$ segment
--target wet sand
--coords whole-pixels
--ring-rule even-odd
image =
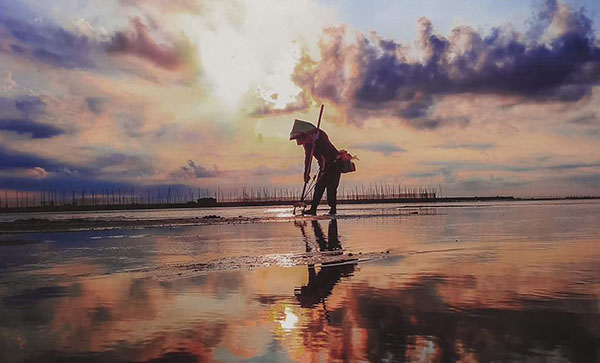
[[[0,222],[0,234],[39,232],[52,232],[71,231],[92,230],[115,229],[133,229],[174,227],[198,225],[207,225],[221,223],[242,223],[259,222],[258,218],[238,217],[225,218],[214,215],[206,215],[208,216],[189,218],[169,218],[154,220],[141,219],[131,220],[108,219],[102,220],[94,219],[78,218],[55,220],[40,218],[19,219],[9,222]],[[261,220],[261,222],[266,222],[266,220]]]
[[[294,218],[273,209],[253,219],[246,208],[214,220],[208,218],[163,228],[156,221],[165,215],[137,218],[154,221],[151,228],[142,225],[68,231],[9,233],[0,234],[0,361],[53,361],[58,360],[129,361],[167,360],[178,361],[386,361],[599,361],[600,353],[600,202],[499,204],[418,208],[402,206],[342,208],[338,217]],[[86,220],[111,221],[107,216],[86,216]],[[48,224],[71,217],[53,216]]]

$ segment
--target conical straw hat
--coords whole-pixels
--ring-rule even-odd
[[[290,140],[292,140],[298,138],[299,136],[308,132],[316,129],[316,126],[309,122],[301,120],[296,119],[294,123],[293,127],[290,133]]]

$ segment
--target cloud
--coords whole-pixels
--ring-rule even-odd
[[[97,46],[86,37],[74,34],[60,27],[51,25],[44,25],[37,23],[32,23],[13,18],[0,14],[0,33],[7,37],[7,41],[10,45],[6,48],[0,47],[0,52],[9,53],[18,57],[23,57],[59,67],[75,69],[80,68],[94,68],[95,64],[92,59],[92,54]]]
[[[415,172],[405,173],[404,176],[408,178],[420,179],[427,178],[433,178],[440,175],[444,177],[445,182],[455,182],[455,177],[452,169],[447,167],[442,168],[428,172]]]
[[[581,185],[594,188],[598,190],[600,190],[600,173],[597,173],[593,174],[582,175],[570,176],[568,180]]]
[[[27,175],[33,178],[38,179],[43,179],[47,178],[49,174],[48,173],[44,168],[38,167],[37,167],[27,170]]]
[[[440,173],[440,171],[434,171],[430,172],[414,172],[402,174],[406,177],[409,178],[421,179],[422,178],[431,178],[439,175]]]
[[[461,144],[448,144],[440,145],[436,146],[439,148],[446,149],[468,149],[483,150],[487,150],[495,147],[497,145],[493,143],[463,143]]]
[[[65,131],[52,125],[40,123],[26,119],[0,119],[0,130],[17,132],[18,134],[29,135],[35,139],[50,138],[64,133]]]
[[[29,135],[35,139],[50,138],[65,133],[65,131],[55,126],[35,120],[44,114],[45,104],[40,97],[26,96],[13,99],[4,97],[0,97],[0,130],[9,131],[24,135]]]
[[[148,28],[138,16],[131,20],[131,28],[126,30],[117,32],[112,35],[110,42],[107,47],[109,53],[118,54],[129,54],[151,62],[160,67],[171,70],[177,68],[183,64],[184,60],[180,51],[176,46],[163,44],[159,43],[152,38]]]
[[[579,125],[596,125],[600,123],[600,121],[596,115],[592,113],[588,114],[586,114],[575,118],[569,121],[571,123]]]
[[[571,170],[587,168],[600,168],[600,162],[585,162],[567,163],[544,165],[534,164],[520,163],[519,165],[511,164],[498,164],[484,163],[477,161],[443,161],[441,162],[429,162],[424,165],[431,166],[442,166],[449,169],[454,170],[485,171],[504,171],[521,173],[525,173],[542,170],[559,171]]]
[[[8,92],[15,88],[17,84],[12,78],[12,72],[11,72],[4,70],[0,73],[0,93]]]
[[[40,169],[47,173],[46,175],[49,179],[66,178],[79,179],[89,181],[95,178],[103,180],[112,180],[116,183],[123,183],[124,180],[152,175],[156,172],[152,164],[152,160],[146,156],[130,155],[117,152],[105,153],[97,157],[93,157],[87,161],[77,164],[63,162],[59,160],[36,155],[35,154],[18,152],[7,149],[0,146],[0,170],[8,170],[27,169],[26,175],[30,177],[38,177],[45,174]]]
[[[488,179],[486,179],[479,177],[472,177],[464,180],[456,181],[459,188],[467,192],[483,192],[486,194],[488,194],[490,190],[494,190],[496,188],[511,188],[525,186],[531,183],[527,181],[517,180],[505,180],[502,178],[494,178],[493,176]]]
[[[149,62],[157,66],[170,70],[176,69],[185,63],[188,45],[183,41],[176,44],[166,44],[160,43],[153,38],[147,25],[138,17],[132,18],[130,28],[109,34],[104,30],[96,32],[85,19],[80,19],[67,29],[56,25],[47,25],[37,22],[28,22],[0,14],[0,33],[7,36],[6,46],[0,46],[0,52],[8,53],[15,56],[58,67],[72,69],[91,69],[99,67],[97,62],[102,63],[101,56],[105,54],[128,54]]]
[[[356,33],[354,42],[349,42],[346,27],[326,29],[320,44],[321,60],[316,60],[305,54],[296,68],[293,80],[316,101],[332,103],[342,109],[342,120],[361,125],[366,119],[381,117],[394,118],[418,129],[433,129],[457,122],[457,118],[443,119],[435,115],[435,105],[438,99],[451,94],[475,94],[519,97],[530,102],[542,102],[555,101],[568,103],[578,101],[590,94],[592,88],[600,82],[600,48],[596,43],[590,20],[582,10],[573,10],[555,1],[547,1],[533,21],[532,30],[526,34],[519,34],[506,28],[494,28],[486,35],[466,26],[459,26],[447,37],[437,34],[430,20],[425,18],[419,19],[418,49],[378,37],[375,33],[368,35]],[[469,123],[464,118],[462,124]]]
[[[205,2],[194,0],[120,0],[119,3],[125,6],[129,6],[141,8],[143,6],[148,6],[148,4],[159,8],[161,12],[174,12],[197,13],[201,13],[204,9]]]
[[[569,163],[565,164],[562,164],[552,165],[544,168],[547,168],[553,170],[567,170],[571,169],[592,168],[600,168],[600,163]]]
[[[57,170],[61,168],[61,163],[42,157],[31,154],[16,152],[12,151],[0,146],[0,170],[3,170],[17,168],[30,168],[41,167],[47,170]]]
[[[83,176],[52,175],[45,178],[20,177],[14,176],[0,176],[0,187],[8,189],[25,190],[31,190],[35,191],[56,189],[57,190],[69,190],[78,191],[83,189],[87,190],[96,189],[108,189],[127,188],[138,187],[130,183],[124,182],[105,180]]]
[[[88,109],[91,111],[95,114],[99,115],[105,112],[108,101],[108,100],[104,98],[93,97],[89,97],[85,99]]]
[[[382,142],[370,142],[368,143],[361,143],[352,145],[353,148],[370,151],[384,154],[386,156],[396,153],[402,153],[406,151],[406,150],[392,143]]]
[[[41,98],[34,96],[25,96],[15,100],[15,106],[17,110],[21,111],[24,116],[28,118],[36,118],[43,114],[45,108],[45,104]]]
[[[286,168],[280,169],[271,167],[267,165],[260,165],[252,168],[248,170],[244,170],[229,172],[229,174],[236,175],[240,177],[254,176],[263,177],[278,176],[297,175],[301,175],[303,171],[301,164],[295,164]]]
[[[156,171],[154,167],[150,156],[144,155],[133,155],[120,152],[108,152],[104,151],[101,155],[96,157],[82,166],[75,166],[79,171],[87,175],[94,175],[106,178],[122,179],[132,177],[136,177],[153,175]]]
[[[196,164],[193,160],[188,160],[186,165],[183,166],[178,170],[172,173],[171,175],[176,178],[191,179],[206,178],[210,178],[218,176],[219,172],[216,167],[212,171],[206,168]]]

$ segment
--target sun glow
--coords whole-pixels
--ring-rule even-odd
[[[284,315],[284,319],[280,321],[280,324],[283,329],[288,332],[294,329],[296,325],[299,320],[298,316],[294,314],[290,308],[286,306],[285,308]]]
[[[330,23],[332,17],[331,13],[310,0],[282,1],[249,0],[235,6],[219,3],[213,3],[209,20],[205,15],[180,15],[175,21],[191,41],[197,45],[197,55],[202,71],[199,75],[206,81],[219,101],[233,108],[239,106],[245,95],[252,91],[275,109],[282,109],[295,100],[302,90],[291,80],[294,69],[302,54],[310,43],[314,48],[325,24]]]

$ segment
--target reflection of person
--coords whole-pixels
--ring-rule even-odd
[[[332,266],[328,266],[324,262],[320,270],[317,274],[314,265],[308,265],[308,284],[300,288],[295,294],[297,299],[302,307],[311,307],[320,302],[330,295],[334,287],[340,280],[343,276],[350,276],[354,272],[355,264],[337,264]],[[332,218],[329,222],[327,239],[324,234],[318,221],[312,221],[312,225],[320,252],[341,250],[341,244],[338,237],[338,233],[337,220]],[[310,246],[307,242],[307,252],[311,250]],[[305,235],[303,227],[301,227],[304,236]]]
[[[328,235],[327,240],[324,236],[323,232],[319,223],[315,220],[311,221],[317,242],[321,251],[328,251],[341,250],[341,244],[338,237],[337,219],[330,219],[328,227]]]
[[[315,126],[308,122],[296,120],[290,136],[290,140],[295,139],[298,145],[302,145],[305,151],[304,174],[303,178],[306,184],[310,178],[310,173],[311,155],[317,159],[320,168],[311,204],[311,208],[302,213],[305,214],[316,215],[316,210],[326,188],[327,190],[327,199],[330,209],[329,214],[336,214],[337,194],[337,189],[340,180],[342,164],[338,162],[340,153],[331,142],[327,134],[322,130],[317,129]]]

